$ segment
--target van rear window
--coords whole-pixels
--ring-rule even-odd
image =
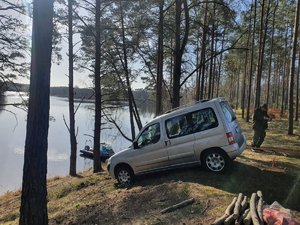
[[[227,121],[227,122],[231,122],[235,120],[236,120],[236,116],[232,109],[228,103],[229,102],[221,102],[220,104],[222,108],[222,110]]]

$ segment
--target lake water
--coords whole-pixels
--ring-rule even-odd
[[[21,186],[23,169],[27,111],[12,106],[7,106],[4,110],[0,110],[0,141],[1,145],[0,150],[0,194],[10,191],[18,190]],[[50,99],[50,116],[48,142],[48,177],[68,175],[69,167],[70,144],[68,131],[63,120],[63,115],[68,122],[68,102],[66,98],[52,97]],[[93,103],[82,103],[79,108],[76,114],[76,125],[78,128],[77,143],[78,141],[77,171],[82,171],[89,168],[93,165],[91,160],[81,158],[78,151],[86,145],[92,146],[92,138],[88,135],[93,135],[93,118],[94,114],[93,107]],[[107,124],[101,134],[101,142],[105,142],[111,145],[115,152],[117,152],[129,146],[130,142],[123,138],[113,126]],[[116,109],[109,111],[120,125],[125,134],[130,134],[129,114],[127,106],[122,108]],[[12,92],[5,92],[5,103],[21,103],[21,98],[18,93]],[[153,118],[153,114],[144,110],[141,114],[141,119],[144,124]],[[22,93],[22,98],[27,99],[26,94]]]

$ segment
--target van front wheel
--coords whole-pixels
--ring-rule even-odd
[[[207,170],[216,173],[222,173],[226,171],[228,167],[230,162],[228,156],[221,150],[217,149],[213,149],[204,153],[204,155],[202,159],[202,164],[205,168]]]
[[[120,185],[126,185],[124,186],[131,185],[133,184],[134,177],[134,174],[132,170],[129,166],[120,166],[116,171],[116,176],[117,180]]]

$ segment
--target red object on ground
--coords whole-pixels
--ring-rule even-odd
[[[293,220],[289,214],[282,212],[279,211],[274,209],[269,208],[265,208],[263,211],[263,217],[265,222],[269,225],[300,225],[297,221]]]

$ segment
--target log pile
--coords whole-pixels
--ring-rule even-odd
[[[261,191],[257,191],[257,192],[252,194],[249,204],[248,203],[247,196],[245,196],[241,193],[239,193],[237,197],[234,197],[232,201],[225,210],[224,215],[217,219],[211,224],[214,225],[251,225],[249,224],[258,225],[262,225],[264,224],[263,217],[263,195]]]

